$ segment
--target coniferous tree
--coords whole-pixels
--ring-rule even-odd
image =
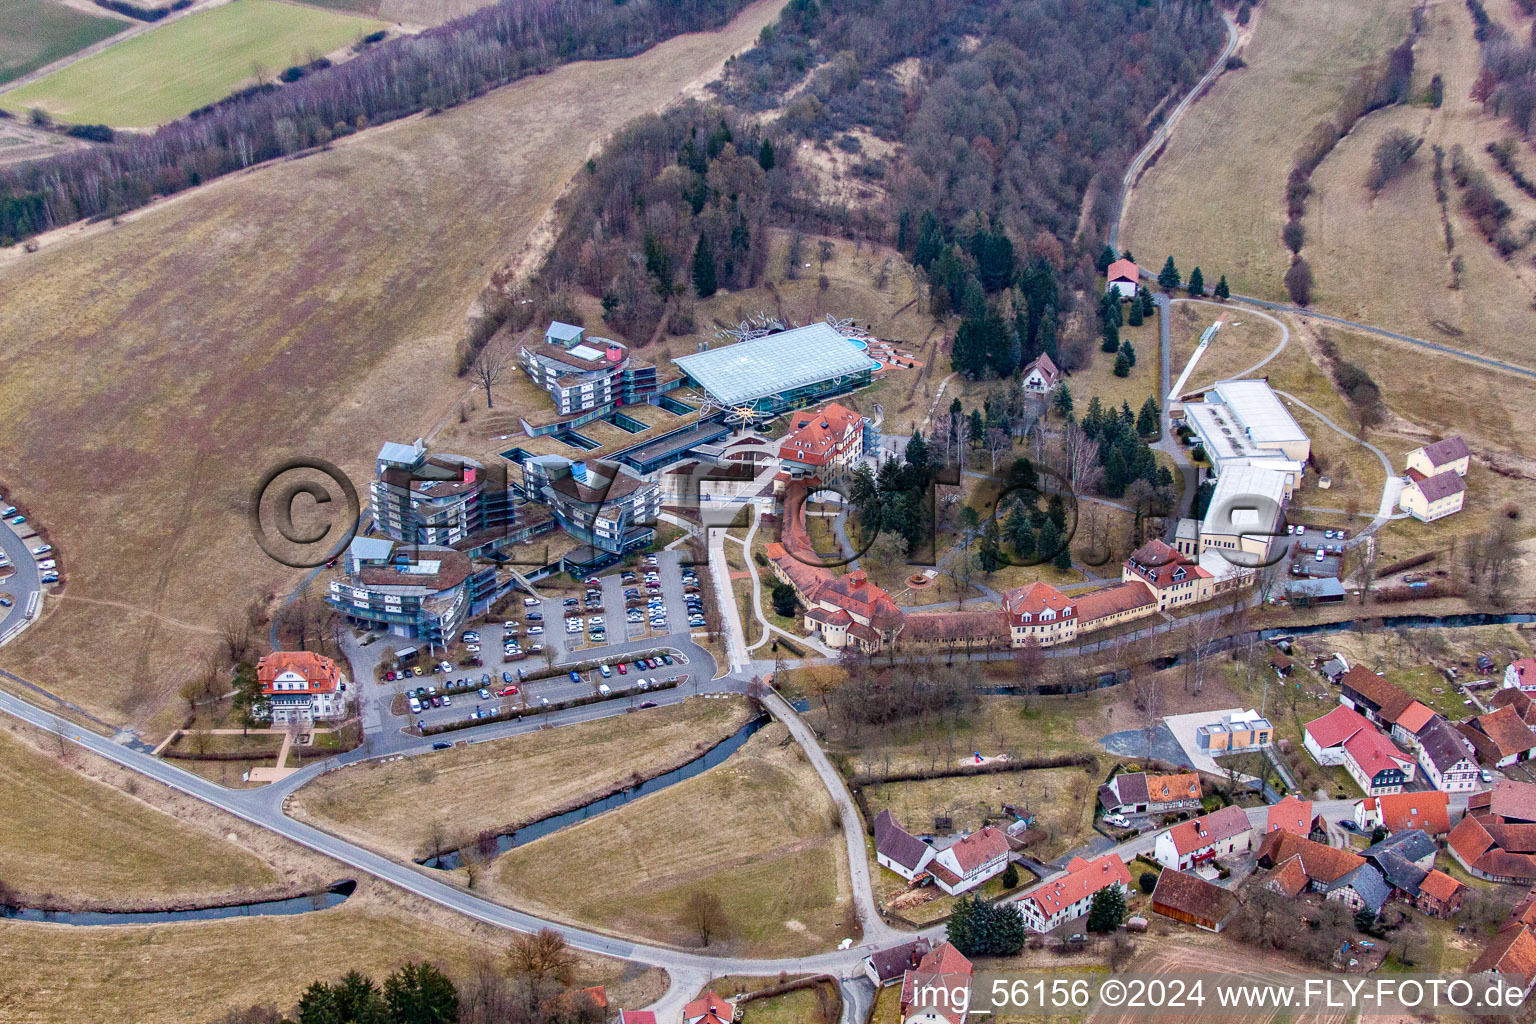
[[[1102,249],[1096,262],[1096,268],[1099,274],[1104,275],[1107,271],[1108,267],[1118,259],[1118,257],[1113,247],[1107,244]]]
[[[1141,326],[1144,322],[1145,318],[1143,313],[1142,304],[1139,292],[1131,301],[1126,316],[1126,324],[1129,326]]]
[[[1070,419],[1073,409],[1073,400],[1070,389],[1067,383],[1064,381],[1059,383],[1054,393],[1053,404],[1054,409],[1065,419]]]
[[[1123,920],[1126,910],[1125,897],[1119,885],[1111,885],[1095,893],[1091,901],[1088,916],[1087,927],[1089,931],[1102,934],[1112,932],[1118,929]]]
[[[1140,409],[1137,420],[1137,433],[1143,436],[1152,436],[1158,433],[1160,428],[1160,410],[1154,396],[1149,395]]]
[[[930,455],[927,444],[920,430],[915,430],[908,442],[905,451],[905,458],[908,465],[925,480],[929,464]]]
[[[1105,353],[1113,353],[1119,351],[1120,341],[1118,327],[1110,322],[1103,325],[1103,335],[1101,343],[1101,350]]]
[[[1053,493],[1047,504],[1047,517],[1054,525],[1058,532],[1065,531],[1067,517],[1065,501],[1059,493]]]
[[[1058,360],[1057,337],[1058,317],[1055,306],[1046,308],[1039,323],[1037,347],[1038,353],[1049,356],[1054,363]]]
[[[758,159],[760,167],[765,171],[772,171],[776,162],[775,149],[770,139],[764,138],[759,148]]]
[[[972,447],[976,447],[985,439],[985,424],[980,412],[973,408],[969,414],[967,430],[968,440]]]
[[[388,1008],[391,1024],[456,1024],[459,1018],[459,1000],[457,990],[451,979],[439,969],[429,964],[414,964],[408,963],[386,979],[382,996]]]
[[[1142,312],[1144,317],[1151,317],[1155,315],[1156,311],[1156,305],[1150,290],[1144,288],[1140,290],[1141,298]]]
[[[1072,557],[1070,548],[1067,543],[1061,543],[1052,561],[1053,566],[1059,571],[1064,572],[1069,571],[1072,566]]]
[[[1120,344],[1119,353],[1126,358],[1129,367],[1134,367],[1136,363],[1136,353],[1134,347],[1129,340],[1125,340]]]
[[[1225,275],[1222,275],[1219,280],[1213,291],[1214,297],[1222,301],[1227,300],[1230,296],[1230,292]]]
[[[1034,553],[1034,533],[1027,514],[1022,505],[1016,503],[1010,510],[1004,522],[1004,536],[1020,559],[1029,559]]]
[[[1166,291],[1170,291],[1178,287],[1180,283],[1180,276],[1172,256],[1170,254],[1158,276],[1159,285]]]
[[[1123,378],[1127,377],[1131,369],[1131,365],[1124,352],[1122,350],[1117,354],[1112,373],[1117,377]]]
[[[1119,446],[1114,446],[1110,451],[1104,462],[1104,492],[1108,497],[1117,498],[1123,496],[1127,483],[1128,466]]]
[[[1187,284],[1188,290],[1190,295],[1200,296],[1204,294],[1204,285],[1203,274],[1198,266],[1192,270]]]
[[[697,295],[701,298],[708,298],[716,292],[718,287],[714,257],[706,234],[700,233],[693,258],[692,276]]]

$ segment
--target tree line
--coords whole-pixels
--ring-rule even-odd
[[[0,245],[79,220],[117,215],[162,197],[268,159],[289,155],[356,130],[423,111],[449,108],[520,78],[569,61],[630,56],[678,33],[704,30],[722,25],[746,5],[740,0],[634,0],[618,5],[609,0],[505,0],[420,34],[402,36],[365,49],[350,61],[310,72],[288,86],[254,90],[143,135],[121,134],[114,143],[0,170]]]

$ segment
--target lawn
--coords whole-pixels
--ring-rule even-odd
[[[11,81],[130,27],[130,22],[109,17],[95,17],[66,6],[57,0],[0,0],[0,83]]]
[[[1300,135],[1331,112],[1359,68],[1385,58],[1407,27],[1412,0],[1364,0],[1350,4],[1331,0],[1295,0],[1256,8],[1253,38],[1239,51],[1248,66],[1221,74],[1208,94],[1190,107],[1175,129],[1166,148],[1129,197],[1121,235],[1122,246],[1134,250],[1140,264],[1156,271],[1170,252],[1184,275],[1199,264],[1208,283],[1226,274],[1233,292],[1271,299],[1285,298],[1281,282],[1288,260],[1279,235],[1285,219],[1284,187]]]
[[[691,699],[682,703],[423,755],[406,761],[370,761],[321,776],[292,795],[288,810],[298,817],[403,860],[434,854],[434,831],[440,831],[449,846],[485,830],[523,824],[602,795],[639,777],[648,778],[684,763],[734,732],[751,717],[746,700]],[[538,785],[507,785],[509,779],[537,779]]]
[[[113,787],[86,777],[74,768],[9,734],[0,733],[0,820],[7,822],[0,835],[0,876],[8,886],[34,901],[47,895],[70,903],[114,904],[127,907],[157,906],[188,898],[213,900],[276,882],[280,876],[260,859],[238,846],[210,836]]]
[[[7,1023],[44,1024],[66,1020],[134,1021],[138,1024],[174,1024],[221,1019],[227,1011],[268,1003],[288,1012],[311,980],[331,980],[354,968],[378,980],[408,961],[436,963],[456,977],[467,977],[481,962],[496,964],[508,934],[468,924],[464,919],[424,910],[385,886],[367,883],[339,908],[284,917],[264,917],[157,926],[81,927],[0,921],[0,1000]],[[640,1006],[657,998],[665,988],[665,976],[614,960],[583,955],[577,973],[580,984],[605,984],[613,1002]]]
[[[512,905],[624,934],[689,947],[702,945],[685,907],[693,893],[713,893],[721,902],[725,927],[710,938],[710,955],[785,956],[832,949],[842,938],[858,935],[856,914],[850,898],[842,835],[833,803],[798,746],[787,740],[787,730],[779,723],[762,730],[733,758],[701,775],[509,852],[493,862],[489,880],[480,883],[484,893]]]
[[[781,5],[765,0],[721,30],[671,39],[632,59],[573,64],[517,82],[433,118],[411,119],[349,137],[323,153],[224,178],[107,224],[73,228],[32,254],[0,253],[0,349],[7,353],[7,386],[0,394],[0,476],[8,495],[31,505],[73,567],[67,596],[0,656],[5,668],[116,722],[131,718],[159,735],[181,719],[175,691],[219,641],[219,627],[255,601],[292,589],[303,576],[262,556],[244,514],[253,480],[275,462],[302,454],[329,459],[362,485],[382,438],[428,436],[466,397],[470,385],[453,374],[453,354],[470,307],[494,266],[519,250],[594,143],[640,114],[655,109],[754,37]]]
[[[41,107],[57,119],[78,123],[98,123],[121,127],[152,127],[224,97],[255,77],[268,77],[291,65],[304,63],[349,44],[384,25],[379,21],[273,0],[236,0],[181,18],[127,40],[0,97],[0,107],[16,112]]]

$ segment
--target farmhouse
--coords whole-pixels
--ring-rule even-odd
[[[1465,476],[1469,470],[1470,460],[1470,450],[1461,436],[1453,436],[1409,452],[1406,458],[1406,468],[1417,472],[1426,477],[1432,477],[1443,472],[1452,472],[1459,476]]]
[[[1463,506],[1466,488],[1463,478],[1454,472],[1449,471],[1430,476],[1426,476],[1413,469],[1409,469],[1404,477],[1406,481],[1399,500],[1399,506],[1421,522],[1435,521],[1460,511]]]
[[[873,953],[863,961],[865,974],[878,989],[902,980],[906,972],[915,969],[921,960],[932,948],[928,938],[919,938],[902,945]]]
[[[1158,835],[1154,845],[1154,858],[1167,869],[1186,870],[1235,852],[1251,850],[1252,829],[1245,811],[1238,806],[1227,806],[1213,813],[1178,824]]]
[[[1458,728],[1476,751],[1482,763],[1491,767],[1505,767],[1536,757],[1536,731],[1526,724],[1514,706],[1506,705],[1459,724]]]
[[[1036,933],[1047,933],[1087,913],[1094,894],[1105,887],[1119,886],[1123,894],[1128,894],[1131,880],[1124,862],[1116,854],[1110,853],[1090,862],[1080,857],[1072,857],[1065,874],[1041,883],[1023,894],[1018,902],[1027,927]]]
[[[1536,936],[1515,921],[1505,925],[1467,969],[1468,974],[1484,974],[1516,979],[1523,984],[1526,996],[1536,989]]]
[[[1340,706],[1304,725],[1304,746],[1318,764],[1326,766],[1342,765],[1344,761],[1344,742],[1359,731],[1370,728],[1369,723],[1351,708]]]
[[[1360,856],[1349,851],[1335,848],[1283,830],[1267,833],[1259,847],[1258,862],[1259,867],[1272,869],[1264,884],[1272,890],[1288,896],[1294,896],[1308,890],[1322,893],[1326,898],[1341,901],[1355,910],[1366,906],[1379,913],[1390,895],[1390,888],[1377,869]]]
[[[1345,740],[1343,765],[1368,797],[1399,792],[1415,775],[1415,761],[1399,750],[1386,736],[1366,726]]]
[[[1496,882],[1513,882],[1529,884],[1536,881],[1536,825],[1502,823],[1496,814],[1475,813],[1470,806],[1468,812],[1447,837],[1447,847],[1458,863],[1474,877]]]
[[[1470,741],[1453,725],[1438,714],[1415,736],[1414,743],[1418,756],[1418,762],[1428,780],[1442,793],[1469,792],[1476,788],[1480,774],[1476,753]]]
[[[914,881],[926,868],[934,853],[930,845],[902,828],[888,809],[877,815],[874,824],[874,837],[878,863],[909,881]]]
[[[1026,393],[1043,396],[1050,393],[1059,384],[1060,372],[1048,354],[1043,353],[1025,366],[1021,376],[1021,386]]]
[[[1523,658],[1512,662],[1507,668],[1504,675],[1503,684],[1505,688],[1515,688],[1528,695],[1536,695],[1536,658]]]
[[[938,1024],[963,1024],[970,985],[974,970],[972,963],[946,940],[922,956],[916,967],[904,973],[899,1003],[900,1017],[904,1022],[917,1021]],[[962,1006],[950,1006],[954,993],[963,996]]]
[[[1421,830],[1411,829],[1394,833],[1387,839],[1364,850],[1361,855],[1376,869],[1391,887],[1394,896],[1401,898],[1433,916],[1447,916],[1459,908],[1464,898],[1465,886],[1434,868],[1437,847],[1433,839]]]
[[[1389,729],[1414,701],[1411,695],[1401,687],[1372,672],[1359,664],[1347,670],[1341,681],[1342,692],[1340,698],[1341,704],[1354,710],[1379,727]]]
[[[1360,830],[1368,834],[1379,826],[1384,827],[1391,833],[1418,829],[1432,836],[1443,836],[1449,832],[1448,795],[1442,791],[1391,794],[1366,798],[1355,803],[1354,820]]]
[[[1495,692],[1489,702],[1489,706],[1494,710],[1507,706],[1512,706],[1527,725],[1536,727],[1536,699],[1518,688],[1506,687]]]
[[[1199,808],[1202,794],[1198,775],[1194,773],[1183,773],[1171,775],[1159,775],[1138,772],[1117,774],[1099,788],[1099,802],[1107,813],[1132,815],[1143,814],[1157,814]]]
[[[964,836],[937,851],[927,864],[927,870],[939,888],[952,896],[969,890],[1006,870],[1009,848],[1006,836],[998,829],[987,825],[973,834]]]
[[[1152,910],[1156,913],[1213,932],[1220,932],[1240,904],[1236,895],[1228,890],[1191,874],[1176,870],[1164,870],[1160,874],[1152,895]]]
[[[331,659],[309,651],[278,651],[262,657],[257,664],[257,677],[263,696],[269,700],[271,708],[270,717],[274,724],[336,719],[345,715],[344,679],[336,663]]]

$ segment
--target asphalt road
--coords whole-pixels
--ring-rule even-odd
[[[0,548],[11,561],[12,575],[0,582],[0,593],[9,594],[13,600],[12,608],[0,609],[0,637],[5,637],[25,619],[28,603],[40,589],[40,572],[28,546],[42,543],[42,539],[35,537],[25,542],[8,522],[0,525]]]

